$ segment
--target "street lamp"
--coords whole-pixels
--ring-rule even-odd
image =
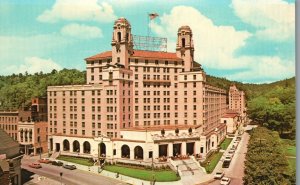
[[[63,172],[60,172],[60,177],[61,185],[62,185],[62,180]]]
[[[39,141],[39,154],[41,160],[41,138],[39,133],[38,137],[39,139],[38,143]]]
[[[179,176],[179,174],[178,167],[180,166],[176,165],[177,169],[177,174],[175,175]]]

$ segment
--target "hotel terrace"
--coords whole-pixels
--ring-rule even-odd
[[[138,50],[134,48],[134,42],[130,23],[124,18],[120,18],[114,22],[111,45],[113,49],[92,56],[85,59],[87,85],[49,86],[47,90],[48,106],[49,147],[52,152],[64,155],[73,155],[93,158],[97,160],[100,156],[109,161],[139,161],[145,163],[151,161],[172,163],[173,158],[191,156],[193,160],[204,159],[207,154],[217,148],[218,144],[226,137],[226,124],[222,123],[220,119],[227,112],[226,96],[227,94],[225,90],[206,84],[206,74],[199,63],[194,61],[194,47],[192,31],[189,26],[183,26],[178,29],[176,49],[175,53],[149,50]]]

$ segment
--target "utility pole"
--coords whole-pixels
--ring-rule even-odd
[[[39,133],[38,137],[39,135],[39,154],[41,160],[41,138]]]

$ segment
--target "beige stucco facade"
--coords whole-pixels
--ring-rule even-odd
[[[177,127],[182,133],[190,127],[197,130],[194,140],[187,135],[184,143],[179,139],[174,141],[181,143],[180,153],[185,154],[187,146],[185,143],[190,142],[194,143],[193,154],[200,153],[204,155],[212,148],[216,148],[224,129],[219,120],[226,111],[226,91],[209,85],[206,81],[206,74],[201,65],[194,61],[194,45],[192,37],[192,30],[187,26],[183,26],[178,29],[176,49],[175,53],[165,52],[134,50],[132,44],[131,25],[124,17],[115,21],[113,29],[112,50],[101,53],[85,59],[87,74],[87,85],[49,86],[47,90],[48,100],[49,147],[51,151],[63,151],[63,138],[69,138],[70,146],[74,139],[79,139],[79,145],[83,145],[84,140],[89,140],[91,147],[91,155],[95,155],[96,149],[100,141],[96,138],[108,138],[107,149],[107,157],[115,150],[113,157],[123,157],[119,151],[126,142],[131,151],[138,145],[143,148],[144,156],[152,155],[156,157],[160,156],[158,150],[160,143],[168,145],[168,156],[173,155],[173,144],[168,140],[155,141],[155,136],[164,128],[173,132]],[[79,153],[83,154],[84,150],[79,149]],[[135,158],[131,154],[129,158]]]

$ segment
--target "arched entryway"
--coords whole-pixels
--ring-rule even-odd
[[[100,143],[100,149],[99,147],[100,152],[99,152],[101,157],[105,157],[106,155],[106,145],[104,143]]]
[[[73,152],[80,152],[80,145],[78,141],[76,139],[73,143]]]
[[[137,159],[143,159],[143,148],[140,146],[136,146],[134,149],[134,158]]]
[[[181,155],[181,143],[175,143],[177,144],[173,144],[173,156],[176,156]]]
[[[189,155],[193,155],[194,153],[194,149],[195,143],[193,142],[189,143],[186,143],[186,154]]]
[[[87,141],[86,140],[83,144],[83,152],[86,153],[90,154],[91,148],[90,143]]]
[[[128,145],[123,145],[121,148],[121,157],[124,158],[130,158],[130,149]]]
[[[63,151],[69,151],[70,149],[70,144],[68,140],[66,138],[63,142]]]

